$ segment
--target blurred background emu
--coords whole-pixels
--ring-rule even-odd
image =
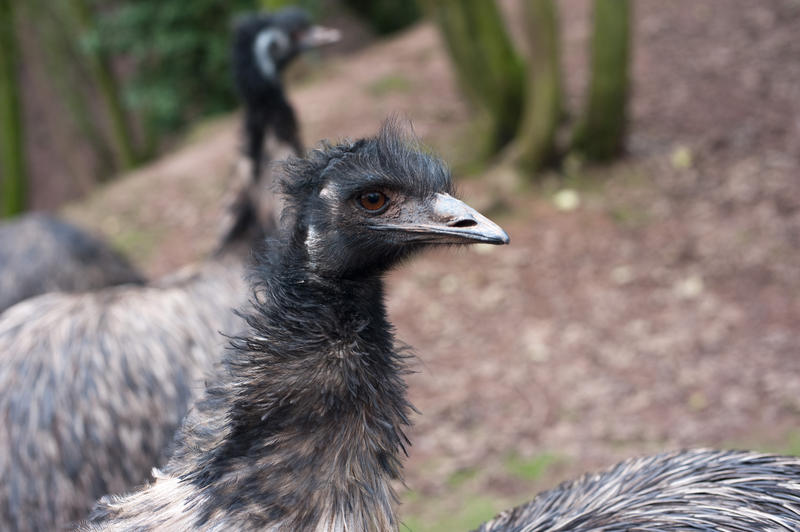
[[[295,3],[315,22],[341,30],[339,43],[306,53],[288,65],[276,59],[278,114],[263,113],[236,83],[231,53],[233,21],[246,12],[286,8],[282,0],[56,0],[0,0],[0,217],[0,309],[23,300],[29,328],[47,321],[30,296],[55,290],[79,293],[119,284],[134,292],[189,263],[209,264],[237,220],[250,229],[266,219],[248,201],[273,201],[256,182],[275,160],[324,138],[363,137],[393,111],[409,118],[420,136],[451,163],[464,199],[508,229],[514,245],[502,250],[478,246],[446,257],[435,253],[388,277],[388,304],[399,338],[413,344],[425,362],[409,380],[410,399],[423,414],[415,417],[400,516],[411,531],[467,529],[559,482],[630,456],[702,445],[800,454],[800,298],[800,40],[800,4],[795,0],[672,0],[418,0],[303,0]],[[256,47],[278,51],[284,42],[266,35]],[[290,141],[283,152],[258,137],[262,134]]]

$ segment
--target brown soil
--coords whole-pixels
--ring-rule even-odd
[[[409,491],[402,512],[413,530],[455,530],[585,469],[605,466],[626,456],[688,446],[746,446],[800,453],[800,353],[797,336],[800,314],[800,66],[800,3],[790,0],[751,2],[744,0],[638,0],[637,4],[629,158],[610,167],[587,169],[576,166],[535,191],[518,186],[502,198],[508,208],[491,213],[508,229],[513,243],[507,248],[477,247],[428,255],[390,276],[389,307],[400,338],[414,346],[419,357],[410,384],[411,397],[418,408],[406,474]],[[416,131],[448,156],[458,153],[469,118],[434,30],[424,25],[352,56],[332,61],[291,91],[308,139],[371,134],[386,114],[398,111],[412,119]],[[212,245],[221,194],[235,154],[236,117],[210,125],[174,155],[127,177],[66,212],[73,218],[101,230],[137,256],[151,274],[163,273],[202,254]],[[586,1],[570,0],[562,3],[568,87],[575,103],[585,81]],[[507,171],[496,169],[483,180],[462,180],[464,197],[484,207],[503,204],[491,198]],[[576,186],[582,204],[574,211],[560,211],[549,200],[552,187]]]

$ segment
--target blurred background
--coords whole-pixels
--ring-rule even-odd
[[[800,0],[690,0],[419,0],[308,0],[299,2],[318,21],[342,31],[341,42],[301,57],[285,75],[286,86],[306,143],[371,134],[391,112],[410,119],[416,132],[451,163],[464,198],[508,229],[513,245],[434,253],[391,275],[389,306],[399,336],[419,354],[411,381],[412,402],[418,407],[400,512],[410,531],[462,530],[567,478],[635,454],[694,446],[741,447],[800,454],[800,130]],[[150,276],[160,276],[208,253],[238,150],[240,118],[230,72],[230,22],[238,12],[289,6],[281,0],[0,0],[0,213],[9,217],[28,210],[51,210],[104,237]]]

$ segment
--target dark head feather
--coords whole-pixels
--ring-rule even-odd
[[[450,170],[443,161],[422,147],[421,142],[393,118],[384,124],[377,136],[356,141],[345,141],[335,145],[325,142],[304,159],[294,158],[286,162],[280,184],[284,197],[283,226],[286,242],[302,254],[291,254],[293,260],[309,260],[312,271],[321,275],[347,277],[386,270],[421,247],[417,244],[403,241],[397,236],[368,230],[366,226],[369,220],[354,204],[358,195],[371,190],[380,190],[400,201],[430,202],[435,194],[450,194],[454,190]],[[318,238],[319,245],[311,246]]]

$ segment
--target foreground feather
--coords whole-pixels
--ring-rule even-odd
[[[653,532],[667,530],[727,532],[792,531],[800,529],[800,458],[738,451],[692,450],[625,460],[604,473],[588,474],[576,481],[567,482],[538,496],[531,502],[505,512],[479,528],[476,532],[572,532],[599,530],[611,532],[632,530]]]

